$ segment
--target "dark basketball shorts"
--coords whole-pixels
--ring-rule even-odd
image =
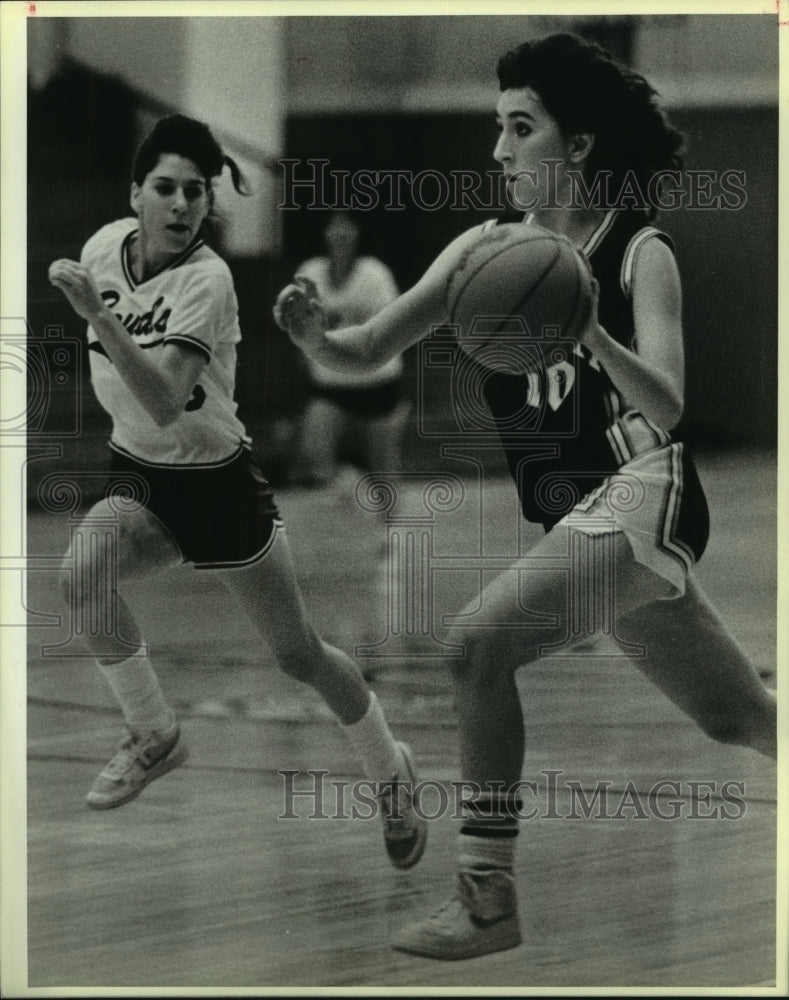
[[[388,416],[396,409],[402,398],[402,380],[398,378],[371,386],[354,388],[334,387],[323,386],[315,383],[311,386],[312,397],[325,399],[339,407],[350,417],[373,419]]]
[[[105,496],[117,492],[128,496],[128,488],[123,486],[123,477],[132,474],[145,481],[143,505],[160,520],[180,549],[184,561],[202,569],[240,568],[258,562],[269,551],[279,529],[283,526],[272,492],[251,452],[245,448],[222,465],[203,467],[147,465],[112,449],[111,473]]]

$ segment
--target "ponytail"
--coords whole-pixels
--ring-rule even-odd
[[[223,154],[223,160],[225,165],[229,168],[234,188],[237,193],[246,196],[250,195],[251,191],[248,186],[246,180],[234,159],[227,154]]]

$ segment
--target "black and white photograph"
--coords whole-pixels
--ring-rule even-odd
[[[789,900],[780,862],[787,848],[784,682],[786,501],[780,445],[779,250],[783,250],[779,110],[789,96],[779,70],[789,7],[772,3],[393,4],[382,2],[77,3],[32,0],[2,3],[2,303],[0,307],[2,511],[2,996],[346,995],[663,993],[784,996],[789,988]]]

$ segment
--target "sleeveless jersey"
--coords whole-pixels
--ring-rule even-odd
[[[199,239],[155,274],[141,282],[131,267],[130,247],[137,234],[137,219],[127,218],[102,227],[85,245],[80,260],[90,271],[103,299],[141,350],[156,360],[168,342],[181,344],[204,355],[206,363],[182,414],[166,427],[159,426],[121,378],[90,325],[88,331],[91,380],[99,402],[112,418],[113,428],[110,446],[120,453],[150,465],[199,467],[222,465],[251,443],[236,413],[235,391],[236,345],[241,338],[238,322],[238,307],[230,271],[225,262]]]
[[[346,281],[338,287],[329,281],[329,260],[325,257],[310,258],[299,267],[298,274],[309,277],[315,284],[328,315],[330,329],[362,324],[398,296],[398,288],[393,275],[387,266],[373,256],[358,257]],[[399,378],[404,368],[402,357],[396,356],[374,372],[338,372],[325,367],[307,357],[307,362],[311,379],[317,386],[329,388],[359,388],[370,387]]]
[[[601,365],[583,345],[577,346],[569,359],[547,368],[543,377],[486,371],[482,379],[485,398],[495,419],[508,466],[516,484],[525,518],[551,528],[583,497],[638,454],[672,443],[670,434],[649,421],[623,399]],[[619,343],[632,350],[635,331],[632,306],[632,274],[637,253],[647,239],[657,238],[672,246],[669,237],[648,225],[637,213],[609,211],[583,249],[600,287],[598,315],[601,326]],[[693,528],[694,512],[707,509],[695,469],[685,456],[685,489],[680,516],[691,549],[700,555],[707,538],[701,515],[698,532]],[[486,225],[531,221],[531,216],[513,212]],[[515,414],[524,414],[522,435],[512,429]],[[556,498],[560,493],[567,498],[566,510],[559,509]]]

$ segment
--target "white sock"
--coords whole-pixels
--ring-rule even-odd
[[[458,870],[461,877],[466,876],[465,890],[467,894],[464,903],[475,916],[489,920],[514,913],[517,908],[513,867],[516,836],[490,837],[458,834]]]
[[[361,759],[367,778],[377,783],[391,782],[402,765],[402,756],[392,735],[376,695],[371,691],[369,705],[367,711],[357,722],[342,726]]]
[[[129,728],[136,732],[158,731],[170,729],[175,720],[175,714],[166,702],[157,677],[147,656],[136,654],[119,663],[103,664],[97,661],[99,669],[107,681],[121,707],[126,722]]]
[[[495,869],[502,869],[512,872],[514,861],[515,846],[517,841],[517,836],[477,836],[462,832],[458,837],[458,863],[461,870],[470,870],[478,872]]]

